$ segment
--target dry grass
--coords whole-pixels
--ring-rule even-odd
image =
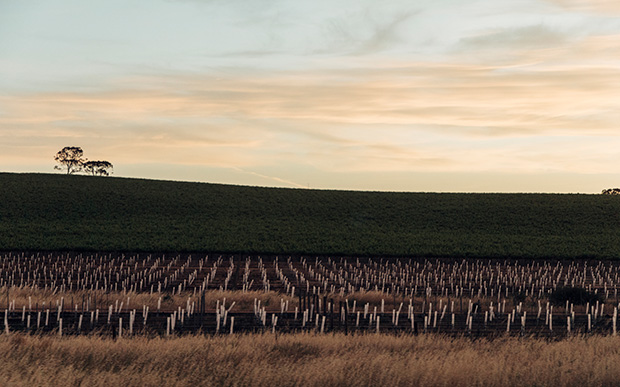
[[[129,297],[129,308],[141,310],[144,304],[152,311],[156,311],[159,299],[161,296],[161,311],[176,310],[178,306],[185,307],[188,300],[198,303],[200,295],[189,292],[183,292],[179,295],[171,295],[166,293],[158,294],[127,292],[129,293],[115,292],[106,293],[102,291],[76,291],[56,293],[49,290],[27,288],[11,287],[8,295],[10,303],[14,301],[16,309],[20,310],[24,305],[28,309],[31,304],[33,309],[37,304],[40,309],[45,302],[46,308],[50,306],[55,307],[60,300],[64,299],[65,309],[73,309],[72,304],[77,304],[80,309],[83,301],[90,299],[90,309],[93,310],[96,299],[98,309],[106,309],[109,305],[124,302],[123,308],[127,309],[127,301]],[[236,302],[233,311],[253,311],[254,299],[261,300],[261,306],[266,306],[268,311],[280,311],[280,300],[289,301],[289,309],[294,308],[297,304],[295,299],[277,292],[251,291],[246,292],[209,290],[205,292],[205,300],[207,311],[214,311],[219,300],[220,304],[225,298],[227,307]],[[0,308],[6,308],[7,302],[7,288],[3,286],[0,290]]]
[[[542,340],[508,338],[491,341],[487,340],[452,339],[439,336],[410,336],[364,335],[355,336],[298,334],[281,336],[265,335],[236,335],[228,337],[208,337],[198,336],[169,339],[152,339],[138,338],[115,341],[98,337],[55,338],[14,335],[0,337],[0,386],[38,385],[138,386],[149,385],[188,386],[199,385],[222,385],[285,386],[290,385],[335,386],[351,385],[360,386],[408,386],[412,385],[453,386],[478,385],[483,386],[540,385],[576,386],[580,385],[616,385],[620,377],[620,339],[612,337],[573,338],[555,343]]]

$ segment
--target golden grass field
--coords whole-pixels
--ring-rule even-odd
[[[492,340],[483,339],[451,338],[436,335],[398,336],[368,334],[355,336],[302,334],[278,335],[189,336],[169,339],[139,337],[117,340],[91,336],[70,337],[12,335],[0,335],[0,386],[207,386],[398,386],[519,386],[523,385],[554,386],[617,386],[620,381],[620,337],[576,337],[552,342],[536,339],[505,338]]]

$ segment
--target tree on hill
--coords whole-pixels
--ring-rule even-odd
[[[113,165],[107,161],[87,161],[83,163],[84,171],[93,175],[105,176],[109,176],[110,171],[108,170],[113,169]]]
[[[68,175],[79,172],[83,170],[87,173],[94,175],[107,176],[112,172],[109,170],[113,169],[113,165],[107,161],[88,161],[84,156],[83,150],[79,147],[65,147],[57,153],[54,158],[59,165],[53,167],[58,170],[66,170]]]
[[[607,195],[620,195],[620,188],[609,188],[611,189],[606,189],[602,191],[602,194]]]
[[[72,174],[78,172],[82,170],[83,164],[86,160],[83,156],[83,150],[79,147],[65,147],[57,153],[54,158],[56,162],[60,164],[54,167],[55,169],[60,170],[66,169],[67,174]]]

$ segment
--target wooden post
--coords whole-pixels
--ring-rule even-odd
[[[330,301],[330,331],[334,332],[333,331],[334,329],[334,302],[333,297]]]
[[[344,318],[345,328],[345,336],[348,335],[348,303],[345,302],[344,304],[345,314]]]
[[[200,304],[200,308],[199,306],[200,311],[199,316],[199,320],[201,331],[203,328],[203,320],[206,307],[205,304],[205,291],[203,290],[201,295]]]
[[[328,312],[327,309],[327,297],[328,296],[324,295],[323,300],[323,315],[326,316]]]
[[[314,305],[316,312],[320,314],[319,301],[319,296],[317,292],[314,297]]]

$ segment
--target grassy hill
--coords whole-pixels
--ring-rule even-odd
[[[600,195],[388,193],[266,188],[119,178],[41,174],[16,174],[0,173],[0,250],[182,251],[278,253],[479,257],[568,258],[584,257],[603,258],[620,258],[620,198]]]

